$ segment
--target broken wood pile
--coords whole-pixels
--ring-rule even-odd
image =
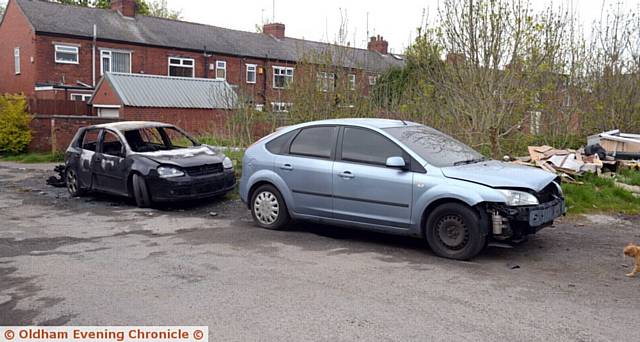
[[[523,165],[536,166],[547,171],[557,174],[563,178],[563,180],[569,183],[580,183],[573,177],[579,176],[585,173],[600,173],[605,165],[615,166],[616,162],[608,160],[601,160],[597,153],[589,156],[585,154],[583,149],[578,150],[566,149],[555,149],[554,147],[546,146],[528,146],[529,157],[521,157],[512,162]]]

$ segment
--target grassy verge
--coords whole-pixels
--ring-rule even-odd
[[[41,163],[64,162],[64,153],[26,153],[25,154],[2,156],[0,156],[0,161],[4,161],[24,163]]]
[[[629,185],[640,186],[640,171],[630,170],[622,170],[618,175],[618,181]]]
[[[640,214],[640,198],[635,197],[632,193],[623,189],[617,187],[612,179],[601,178],[595,175],[588,174],[579,179],[585,183],[582,185],[568,184],[563,184],[569,214],[608,213],[618,213],[634,215]]]

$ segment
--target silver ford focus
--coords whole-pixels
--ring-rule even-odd
[[[486,159],[476,151],[451,137],[432,128],[411,122],[377,119],[339,119],[311,122],[284,128],[260,140],[247,149],[243,162],[243,173],[240,183],[240,197],[248,206],[257,225],[269,229],[283,229],[291,219],[306,220],[424,238],[436,255],[448,258],[466,260],[478,255],[491,240],[509,243],[522,241],[565,213],[565,204],[558,177],[543,170]]]

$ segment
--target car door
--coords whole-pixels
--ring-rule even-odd
[[[335,146],[338,130],[337,126],[315,126],[302,129],[291,141],[284,154],[275,156],[275,170],[288,186],[292,194],[293,202],[287,204],[298,214],[325,217],[332,217],[332,200],[331,196],[332,182],[332,169]]]
[[[396,168],[386,167],[386,160],[390,157],[402,157],[407,165],[411,163],[410,158],[399,146],[378,132],[369,129],[356,127],[344,127],[340,134],[336,160],[333,166],[333,196],[334,218],[339,219],[407,229],[411,221],[413,172],[406,168]]]
[[[103,130],[100,139],[98,150],[94,158],[93,170],[95,175],[95,187],[101,190],[121,194],[127,193],[126,178],[128,169],[126,161],[126,154],[124,146],[119,136],[115,132],[108,130]]]
[[[94,187],[93,176],[93,165],[98,145],[101,129],[87,129],[83,134],[82,140],[80,144],[81,149],[76,171],[80,184],[83,188],[90,189]]]

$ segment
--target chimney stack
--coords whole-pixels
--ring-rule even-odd
[[[285,37],[285,25],[281,23],[270,23],[268,24],[264,24],[263,27],[263,33],[269,35],[270,35],[278,39],[284,39]]]
[[[124,16],[131,17],[135,17],[136,13],[137,5],[135,1],[136,0],[111,0],[111,9],[115,11],[117,11]]]
[[[368,50],[377,52],[385,55],[388,54],[388,43],[382,36],[378,35],[370,38],[370,40],[368,43]]]

